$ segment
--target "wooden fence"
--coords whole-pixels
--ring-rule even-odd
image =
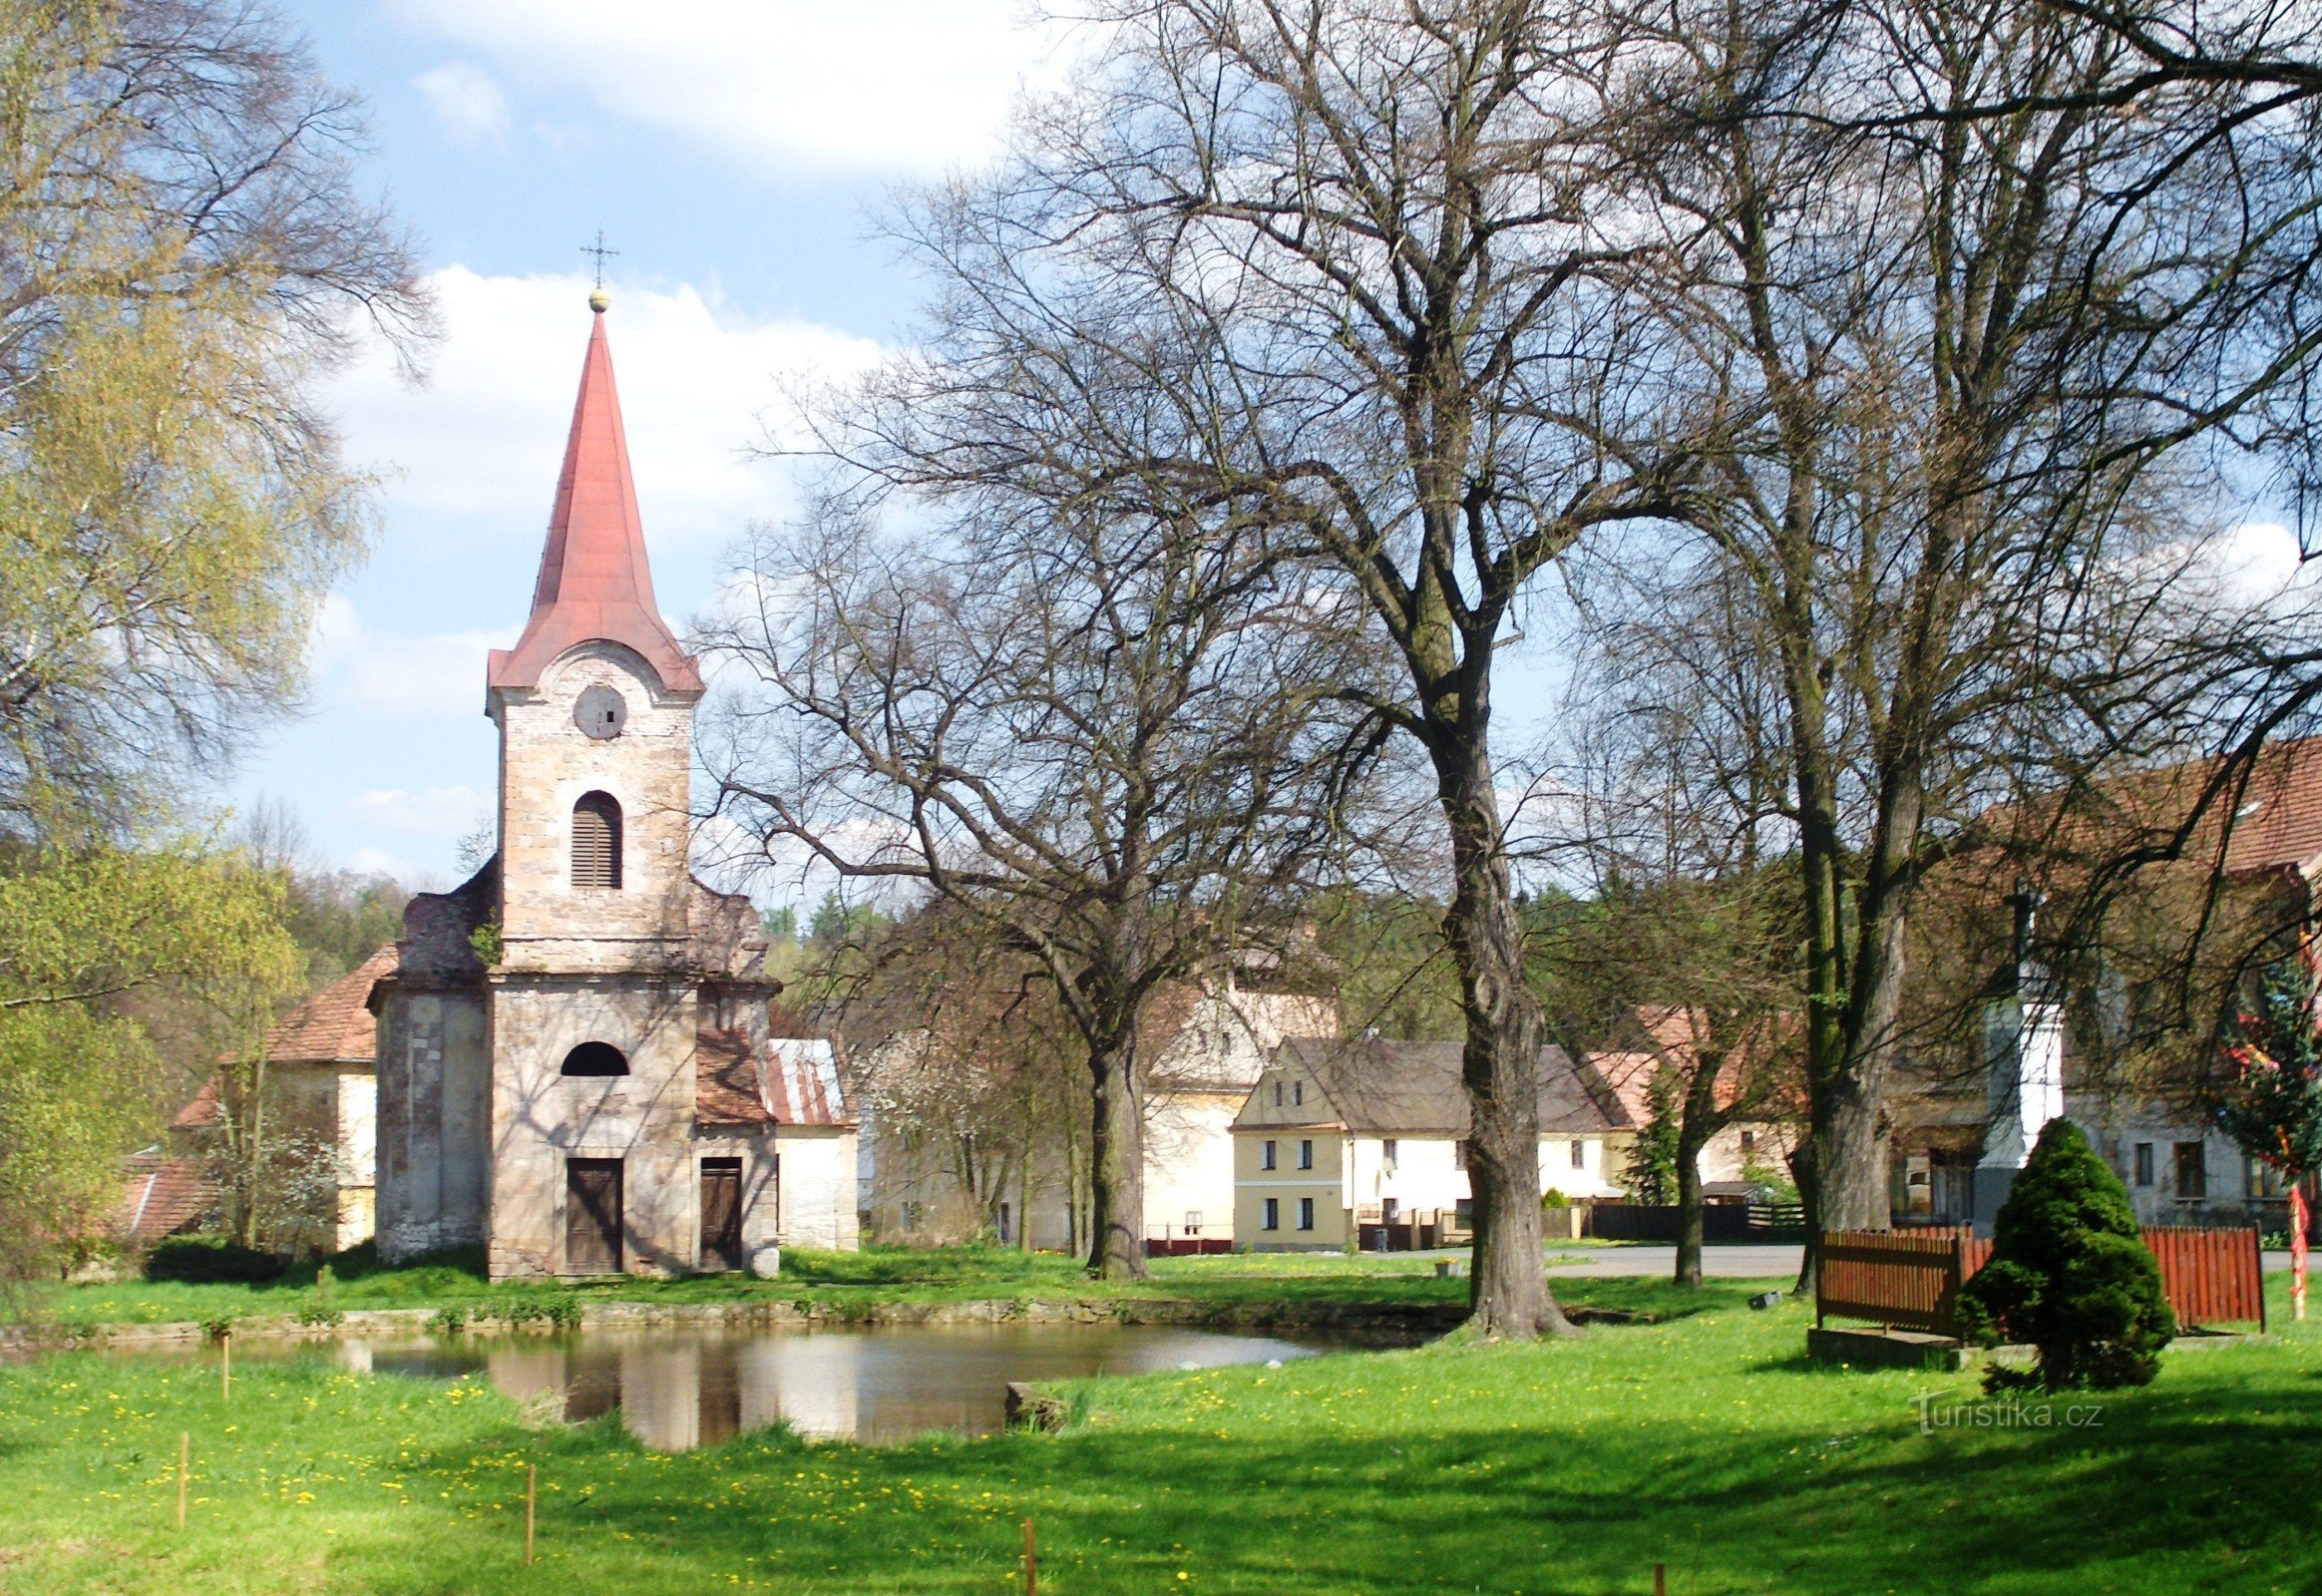
[[[1900,1232],[1831,1232],[1824,1237],[1817,1278],[1817,1323],[1829,1318],[1867,1320],[1896,1328],[1957,1336],[1957,1289],[1988,1261],[1992,1244],[1960,1229],[1924,1229]],[[2255,1228],[2213,1229],[2147,1227],[2140,1234],[2159,1265],[2165,1294],[2181,1328],[2265,1322],[2261,1260]]]
[[[1224,1237],[1174,1237],[1170,1238],[1148,1238],[1145,1243],[1146,1257],[1200,1256],[1230,1254],[1234,1248],[1233,1239]]]
[[[2263,1328],[2266,1319],[2258,1230],[2147,1226],[2140,1235],[2158,1262],[2169,1304],[2182,1328],[2253,1322]]]
[[[1958,1289],[1988,1257],[1990,1245],[1961,1230],[1914,1230],[1905,1232],[1829,1232],[1823,1238],[1815,1277],[1817,1324],[1831,1317],[1870,1320],[1890,1327],[1942,1335],[1957,1335],[1956,1300]]]

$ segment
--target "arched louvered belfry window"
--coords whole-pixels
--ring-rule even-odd
[[[593,791],[581,796],[574,808],[572,850],[572,884],[577,888],[619,889],[622,885],[622,821],[619,803],[605,792]]]

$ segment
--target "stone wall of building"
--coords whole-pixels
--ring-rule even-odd
[[[534,692],[506,695],[497,709],[502,730],[501,837],[503,971],[507,973],[616,971],[672,966],[684,956],[689,902],[691,700],[662,692],[649,667],[625,647],[593,642],[557,660]],[[621,807],[622,885],[616,890],[574,887],[571,868],[575,804],[590,791],[608,793]],[[590,738],[575,721],[575,707],[581,693],[596,685],[618,692],[626,706],[626,722],[615,738]]]
[[[677,1272],[693,1268],[697,1241],[697,1183],[694,1166],[695,1039],[697,1008],[693,989],[685,980],[651,975],[504,975],[494,986],[493,1197],[489,1263],[494,1280],[566,1273],[567,1159],[615,1158],[623,1161],[622,1267],[632,1272]],[[562,1064],[575,1047],[591,1041],[610,1044],[627,1058],[627,1075],[566,1076]]]
[[[381,1002],[377,1034],[376,1220],[381,1257],[392,1263],[455,1247],[481,1244],[486,1229],[490,1063],[484,994],[478,989],[415,989],[397,982]]]

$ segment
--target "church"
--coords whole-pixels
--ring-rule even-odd
[[[367,1003],[376,1020],[376,1220],[380,1255],[391,1262],[482,1244],[493,1279],[738,1270],[774,1273],[782,1244],[845,1249],[857,1245],[856,1142],[836,1039],[785,1035],[757,916],[748,899],[715,891],[690,874],[692,729],[703,677],[656,609],[599,291],[530,616],[515,647],[490,653],[484,707],[500,733],[496,855],[460,888],[411,900],[393,969],[372,985]]]

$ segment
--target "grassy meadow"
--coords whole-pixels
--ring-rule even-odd
[[[229,1405],[209,1366],[67,1353],[0,1370],[0,1593],[128,1596],[289,1592],[416,1593],[1003,1592],[1019,1587],[1020,1520],[1036,1520],[1048,1593],[1640,1593],[1661,1560],[1673,1592],[2272,1593],[2322,1586],[2322,1549],[2307,1530],[2322,1462],[2322,1338],[2296,1328],[2279,1345],[2172,1354],[2154,1387],[2095,1398],[2094,1422],[1923,1429],[1914,1397],[1976,1398],[1972,1377],[1824,1370],[1801,1359],[1806,1309],[1747,1312],[1739,1282],[1689,1297],[1639,1281],[1573,1282],[1576,1298],[1666,1316],[1555,1345],[1442,1347],[1070,1385],[1068,1431],[859,1448],[763,1432],[686,1455],[646,1452],[614,1420],[537,1428],[478,1377],[449,1384],[343,1374],[321,1359],[238,1371]],[[540,1469],[539,1562],[522,1562],[526,1464]],[[173,1528],[180,1431],[196,1446],[187,1529]]]
[[[999,1248],[914,1249],[871,1247],[855,1253],[786,1249],[780,1278],[770,1281],[735,1275],[581,1283],[487,1284],[479,1255],[390,1270],[359,1256],[338,1259],[328,1288],[318,1287],[311,1267],[264,1286],[135,1281],[51,1287],[28,1304],[31,1318],[67,1328],[109,1323],[202,1322],[336,1310],[461,1307],[472,1311],[554,1297],[582,1304],[599,1300],[681,1303],[777,1300],[837,1306],[895,1300],[1074,1300],[1181,1298],[1227,1301],[1316,1300],[1426,1302],[1464,1300],[1467,1282],[1434,1278],[1432,1258],[1422,1255],[1260,1254],[1152,1260],[1153,1279],[1133,1284],[1092,1281],[1076,1258]]]

